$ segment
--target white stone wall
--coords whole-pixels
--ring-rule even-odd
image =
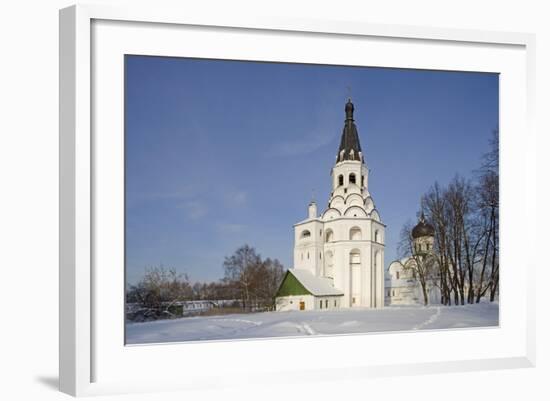
[[[340,309],[341,305],[342,296],[319,296],[314,298],[314,310],[331,310]]]
[[[310,295],[295,295],[297,296],[292,296],[278,297],[276,300],[276,311],[300,311],[300,302],[304,302],[305,306],[305,310],[313,310],[315,306],[314,296]]]
[[[318,276],[322,274],[323,257],[323,222],[316,219],[295,225],[295,232],[294,263],[294,268],[308,270],[314,275]],[[309,236],[304,236],[304,232],[309,232]]]
[[[334,286],[344,292],[341,307],[361,306],[366,307],[384,307],[384,225],[370,218],[354,218],[340,217],[324,222],[314,220],[296,225],[295,232],[294,267],[308,270],[317,276],[332,277],[334,281]],[[351,251],[359,252],[360,262],[358,267],[354,266],[356,273],[352,275]],[[352,290],[354,279],[359,285],[359,290],[354,294]],[[303,233],[306,229],[311,234],[303,239]],[[331,232],[330,241],[326,242],[329,229]]]
[[[339,309],[341,305],[342,296],[323,296],[301,295],[278,297],[276,300],[276,311],[300,311],[300,302],[304,302],[305,310],[332,310]]]
[[[385,294],[385,305],[411,305],[424,304],[422,289],[420,282],[414,277],[412,269],[405,269],[403,264],[408,262],[405,260],[392,262],[388,268],[386,277]],[[429,304],[439,304],[441,295],[439,288],[430,282],[427,285],[428,298]]]

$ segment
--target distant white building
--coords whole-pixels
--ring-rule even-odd
[[[289,270],[279,289],[276,300],[277,310],[302,309],[321,309],[357,307],[381,308],[384,304],[384,251],[385,229],[368,188],[368,171],[361,148],[357,129],[354,120],[354,105],[349,100],[345,106],[346,117],[335,164],[331,171],[331,184],[332,190],[327,207],[322,214],[318,215],[316,203],[312,201],[309,205],[307,219],[295,224],[294,269]],[[330,293],[326,293],[329,287],[333,289]]]
[[[385,283],[385,301],[386,305],[403,305],[424,304],[424,298],[421,284],[418,279],[417,263],[425,263],[427,257],[433,256],[434,238],[434,230],[433,226],[426,222],[423,213],[418,223],[412,230],[411,235],[413,242],[413,255],[399,260],[393,261],[389,266],[386,272]],[[428,302],[431,304],[440,302],[441,294],[439,288],[434,284],[435,276],[435,271],[427,277],[426,287],[428,298]]]
[[[414,262],[414,258],[409,257],[391,263],[387,269],[385,286],[386,296],[386,305],[420,305],[424,304],[424,300],[422,292],[421,283],[417,280],[415,270],[404,267]],[[431,279],[427,286],[429,304],[436,304],[441,302],[441,294],[439,288],[435,285]]]
[[[207,311],[211,309],[219,307],[220,301],[215,300],[189,300],[183,301],[174,302],[173,305],[178,306],[182,308],[183,313],[187,313],[202,312]]]

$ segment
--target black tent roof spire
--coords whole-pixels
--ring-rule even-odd
[[[353,103],[351,102],[351,98],[348,98],[348,101],[345,106],[346,117],[346,121],[350,120],[353,121],[353,117],[354,107]]]
[[[363,162],[358,133],[354,120],[354,106],[350,98],[345,105],[345,110],[346,118],[337,157],[337,162],[348,160],[354,160]]]

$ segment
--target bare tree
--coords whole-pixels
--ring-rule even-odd
[[[497,126],[492,132],[491,138],[489,140],[489,151],[483,154],[482,159],[482,165],[478,172],[482,174],[489,171],[494,173],[498,175],[499,169],[499,129]]]
[[[223,264],[225,272],[225,279],[230,282],[234,283],[240,291],[244,309],[250,309],[253,292],[253,287],[258,271],[261,267],[262,263],[260,256],[256,253],[255,249],[247,245],[243,245],[235,251],[234,255],[225,258],[225,260]]]
[[[271,309],[275,306],[275,296],[284,274],[284,266],[276,259],[272,259],[268,258],[263,260],[261,265],[257,272],[254,289],[255,293],[257,297],[263,305]]]
[[[441,291],[441,303],[450,304],[453,298],[455,304],[473,303],[478,302],[488,291],[490,300],[494,301],[498,292],[499,280],[499,181],[498,128],[490,138],[490,150],[483,157],[482,167],[478,171],[478,181],[475,186],[465,179],[456,175],[447,187],[442,187],[436,182],[422,198],[423,209],[435,229],[435,257],[439,271],[439,284]]]
[[[484,251],[476,299],[478,303],[488,290],[490,294],[490,300],[494,302],[499,285],[499,133],[498,128],[494,130],[489,143],[490,147],[489,151],[483,155],[482,167],[478,171],[478,184],[477,188],[478,198],[478,205],[483,222],[484,232]]]
[[[178,273],[175,269],[162,266],[147,268],[143,277],[137,284],[130,287],[127,293],[127,302],[134,302],[139,304],[157,318],[165,316],[174,316],[170,309],[177,302],[192,298],[193,294],[187,275]]]
[[[428,217],[435,227],[435,248],[436,260],[439,267],[441,296],[443,304],[450,304],[453,299],[455,304],[473,303],[475,298],[475,272],[483,239],[483,231],[481,230],[475,202],[476,196],[475,188],[468,181],[456,175],[448,186],[443,188],[437,183],[423,196],[422,201]]]
[[[435,244],[434,248],[437,265],[439,272],[439,286],[441,293],[441,303],[445,305],[450,305],[451,301],[451,294],[455,287],[453,276],[450,267],[449,245],[448,232],[447,228],[449,224],[446,204],[441,186],[436,182],[422,198],[423,209],[427,219],[433,224],[435,231]]]
[[[473,280],[476,261],[479,254],[479,247],[482,239],[477,226],[478,224],[475,207],[475,191],[471,184],[463,178],[455,176],[449,185],[445,192],[445,198],[449,215],[448,235],[450,240],[448,242],[450,259],[453,270],[456,287],[460,304],[469,303],[473,303],[474,299],[474,284]]]

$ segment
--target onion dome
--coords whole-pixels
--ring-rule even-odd
[[[337,156],[337,161],[351,160],[362,161],[361,148],[357,129],[353,119],[354,106],[350,98],[345,106],[346,119]]]
[[[414,239],[428,236],[433,237],[435,233],[435,230],[433,226],[425,221],[425,217],[423,212],[422,212],[420,220],[417,225],[413,228],[411,234]]]

